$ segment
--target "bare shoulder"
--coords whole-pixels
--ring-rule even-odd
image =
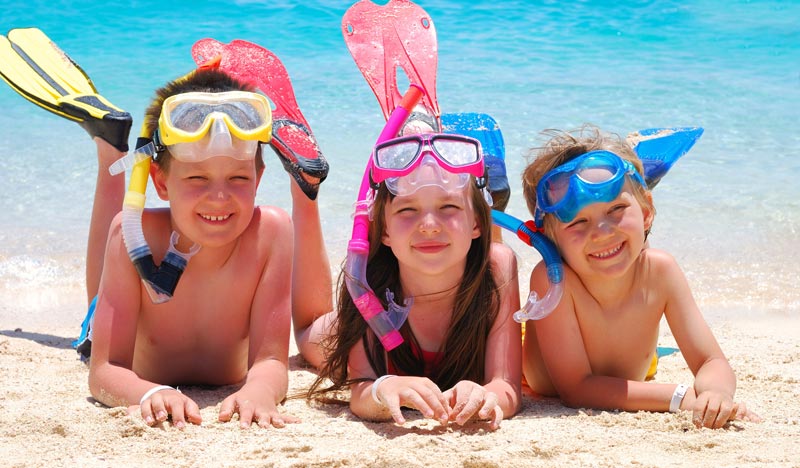
[[[496,242],[492,242],[490,252],[491,260],[496,272],[495,275],[504,282],[516,277],[517,273],[517,262],[516,257],[512,249],[506,245]]]
[[[292,234],[292,222],[291,218],[285,210],[277,207],[264,205],[255,207],[252,220],[247,230],[260,235],[265,235],[281,237]]]
[[[259,214],[261,222],[272,223],[287,223],[291,226],[291,219],[286,211],[278,207],[269,205],[255,206],[254,218]]]
[[[646,248],[641,255],[641,260],[644,267],[649,271],[656,275],[664,275],[681,273],[681,269],[676,260],[671,254],[663,250],[652,248]]]

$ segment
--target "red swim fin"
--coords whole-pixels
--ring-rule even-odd
[[[398,68],[404,71],[409,81],[422,87],[425,93],[422,102],[428,114],[433,115],[438,122],[440,113],[436,95],[436,79],[438,59],[437,39],[433,21],[423,9],[409,0],[391,0],[385,5],[378,5],[369,0],[361,0],[350,7],[343,17],[342,24],[344,39],[351,54],[376,96],[386,119],[400,102],[401,96],[397,81]]]
[[[297,103],[289,76],[282,62],[270,51],[256,44],[242,40],[235,40],[227,44],[208,38],[197,41],[192,48],[192,57],[199,66],[218,59],[220,69],[234,77],[255,86],[269,98],[275,107],[273,111],[273,133],[270,145],[279,157],[285,168],[295,179],[306,195],[312,200],[316,198],[319,185],[327,176],[328,164],[321,152],[308,123],[301,112]]]

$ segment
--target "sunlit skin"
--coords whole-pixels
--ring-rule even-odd
[[[542,395],[558,395],[568,406],[630,410],[667,411],[676,383],[643,383],[656,348],[661,317],[665,317],[672,333],[695,379],[679,408],[692,411],[695,425],[718,429],[732,419],[759,420],[758,416],[733,400],[736,384],[734,373],[702,315],[692,295],[684,274],[671,256],[663,251],[645,247],[645,232],[652,224],[653,214],[639,203],[632,193],[631,181],[627,181],[619,196],[610,202],[588,204],[569,223],[556,222],[554,239],[565,261],[565,278],[564,297],[551,315],[539,321],[527,323],[524,347],[524,373],[530,388]],[[549,286],[545,266],[540,263],[531,274],[530,287],[542,296]]]
[[[172,230],[180,234],[179,250],[186,252],[194,242],[202,247],[190,260],[171,301],[157,305],[152,302],[128,256],[122,237],[120,216],[115,217],[109,233],[94,324],[89,379],[91,394],[99,401],[110,406],[128,405],[135,412],[142,395],[153,386],[196,384],[218,385],[241,384],[240,388],[222,402],[218,420],[228,422],[236,411],[242,428],[254,423],[279,427],[296,419],[276,411],[287,390],[289,336],[291,315],[292,223],[285,211],[272,207],[254,207],[254,200],[261,174],[256,172],[254,160],[213,157],[201,162],[187,163],[172,159],[168,173],[154,163],[150,172],[159,197],[170,202],[170,208],[146,210],[141,224],[157,264],[163,259]],[[160,390],[144,401],[139,411],[148,425],[171,419],[176,428],[188,423],[201,424],[199,408],[191,398],[174,390]]]
[[[448,193],[437,187],[423,187],[412,195],[395,197],[386,209],[386,229],[381,242],[391,248],[399,262],[401,283],[405,296],[415,298],[407,320],[424,351],[438,351],[450,325],[456,289],[461,281],[471,240],[481,235],[466,189]],[[519,410],[521,349],[514,341],[520,339],[520,328],[510,317],[519,307],[515,257],[506,246],[494,242],[491,253],[502,298],[500,312],[490,333],[485,367],[486,383],[482,385],[472,381],[461,381],[453,388],[442,391],[428,378],[409,376],[393,377],[381,382],[376,393],[386,405],[378,405],[371,396],[371,381],[353,385],[350,405],[354,414],[365,419],[378,420],[392,419],[399,424],[406,422],[401,411],[402,406],[418,409],[426,418],[435,419],[442,423],[452,422],[463,424],[475,417],[490,421],[491,428],[497,428],[504,417],[510,417]],[[357,345],[350,353],[350,378],[367,378],[373,380],[377,377],[368,362],[363,345]]]

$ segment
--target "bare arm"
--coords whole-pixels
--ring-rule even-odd
[[[328,327],[322,325],[311,327],[315,320],[333,310],[332,297],[332,280],[329,260],[323,237],[318,202],[308,199],[296,183],[292,182],[291,187],[293,203],[292,216],[294,227],[294,246],[292,296],[292,317],[297,345],[304,358],[317,368],[321,365],[323,358],[321,350],[318,344]]]
[[[121,211],[125,188],[125,178],[124,174],[113,176],[109,173],[109,166],[124,155],[110,144],[97,136],[94,140],[97,146],[98,170],[87,246],[86,275],[87,294],[89,303],[98,294],[103,268],[105,251],[111,223],[115,215]]]
[[[244,386],[238,391],[225,399],[220,410],[219,420],[229,421],[234,411],[239,411],[240,426],[248,428],[253,421],[264,427],[270,425],[282,428],[286,422],[294,422],[294,418],[282,416],[277,410],[277,405],[285,398],[288,386],[288,365],[289,339],[291,324],[291,275],[293,251],[292,247],[293,225],[284,211],[273,208],[260,208],[262,221],[266,226],[265,231],[269,236],[271,246],[267,255],[268,259],[253,299],[250,315],[248,372]]]
[[[119,215],[111,223],[93,329],[93,342],[89,373],[89,387],[94,398],[107,406],[137,406],[145,393],[161,384],[140,378],[132,369],[141,297],[141,282],[129,258],[123,242]],[[201,419],[197,405],[192,401],[175,390],[165,389],[151,395],[142,406],[142,416],[148,424],[166,420],[169,413],[173,415],[173,423],[180,428],[187,421],[199,424]]]
[[[490,420],[493,429],[499,428],[500,420],[518,413],[521,402],[521,334],[520,325],[513,320],[513,313],[520,309],[516,258],[511,250],[503,244],[492,243],[492,262],[501,301],[497,317],[488,338],[485,360],[485,384],[481,386],[473,382],[463,381],[445,393],[453,409],[450,420],[463,425],[473,417]]]
[[[535,323],[535,333],[542,359],[555,390],[565,404],[572,407],[618,409],[630,411],[644,410],[651,411],[667,411],[675,384],[657,384],[593,374],[588,355],[584,343],[581,329],[576,316],[575,306],[571,291],[580,281],[572,270],[565,265],[565,288],[564,297],[551,315]],[[545,293],[548,286],[545,266],[540,263],[534,270],[531,276],[531,288],[541,295]],[[526,365],[537,363],[533,346],[526,342]],[[537,370],[536,375],[542,375],[542,370]]]
[[[521,326],[513,320],[513,314],[520,309],[520,305],[517,262],[512,251],[503,244],[493,245],[492,254],[495,262],[501,299],[501,304],[497,319],[489,336],[486,360],[486,377],[488,382],[484,387],[498,395],[499,399],[498,403],[506,417],[511,417],[519,411],[521,402]]]
[[[733,370],[704,319],[694,299],[685,276],[673,258],[664,252],[655,252],[665,285],[668,289],[668,300],[665,312],[665,316],[682,354],[695,377],[693,388],[687,393],[682,402],[681,409],[693,411],[693,419],[698,426],[717,428],[722,427],[730,419],[744,419],[759,421],[760,417],[748,411],[745,405],[733,401],[736,388],[736,380]]]

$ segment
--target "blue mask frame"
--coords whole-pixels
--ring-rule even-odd
[[[601,202],[610,202],[618,196],[625,182],[625,175],[630,175],[632,179],[645,187],[645,182],[632,163],[623,159],[611,152],[603,150],[597,150],[582,155],[563,164],[548,172],[540,181],[537,187],[537,203],[534,215],[534,220],[537,227],[542,228],[545,214],[554,214],[559,221],[566,223],[572,221],[583,208],[589,204]],[[594,169],[608,170],[609,176],[603,180],[588,180],[581,176],[581,172]],[[553,199],[549,189],[555,185],[562,186],[567,183],[567,187],[557,199]]]

